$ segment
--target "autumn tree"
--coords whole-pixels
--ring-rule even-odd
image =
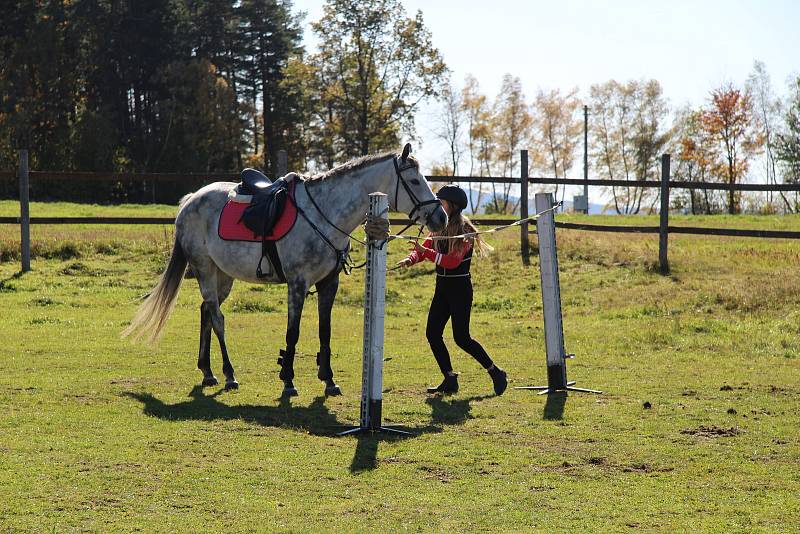
[[[558,88],[547,92],[539,90],[532,106],[532,126],[530,140],[533,151],[533,162],[535,167],[555,178],[564,178],[572,167],[575,159],[575,151],[580,139],[583,125],[579,113],[580,103],[577,98],[578,89],[574,88],[564,95]],[[561,190],[562,201],[566,190],[566,185]],[[559,187],[556,186],[555,194],[558,198]]]
[[[592,112],[591,128],[592,134],[592,152],[595,168],[611,179],[632,181],[649,179],[657,175],[660,154],[670,139],[671,130],[664,125],[668,109],[659,83],[655,80],[643,81],[629,81],[624,85],[612,80],[603,84],[593,85],[590,89],[590,96]],[[632,187],[612,187],[613,204],[617,213],[638,214],[644,201],[656,202],[657,196],[646,188]]]
[[[461,105],[466,118],[466,135],[467,153],[469,157],[469,176],[487,176],[491,176],[491,162],[493,157],[494,143],[492,128],[492,115],[488,103],[486,95],[481,93],[477,79],[471,75],[467,75],[464,86],[461,92]],[[473,196],[473,188],[469,189],[468,193],[470,208],[473,214],[477,212],[481,205],[484,187],[483,183],[477,183],[477,190]]]
[[[711,140],[705,133],[701,125],[702,112],[688,108],[679,111],[676,121],[677,130],[674,151],[676,155],[676,163],[673,175],[677,179],[689,182],[708,182],[711,178],[711,171],[715,156]],[[716,201],[714,193],[706,189],[699,191],[688,189],[687,193],[689,197],[689,203],[692,215],[702,213],[711,214]]]
[[[518,166],[519,162],[518,158],[520,150],[527,137],[532,124],[532,119],[519,78],[506,74],[503,78],[501,89],[495,102],[494,110],[493,127],[496,145],[495,160],[500,175],[504,177],[519,176]],[[492,203],[493,211],[497,213],[513,213],[517,204],[512,202],[510,196],[512,184],[502,184],[502,192],[497,192],[496,184],[492,183]]]
[[[759,151],[762,141],[755,123],[751,96],[730,84],[726,84],[712,91],[709,104],[702,112],[701,120],[702,128],[713,142],[718,155],[713,171],[719,180],[732,185],[741,181],[747,172],[749,159]],[[741,195],[730,189],[728,196],[728,212],[733,215],[739,211],[739,200]]]
[[[436,95],[447,69],[438,51],[433,45],[431,33],[423,22],[422,13],[418,11],[414,17],[408,17],[399,0],[327,0],[323,8],[323,17],[311,25],[320,40],[319,52],[313,59],[321,88],[324,92],[330,112],[328,124],[340,142],[336,159],[344,159],[398,146],[400,133],[413,131],[415,110],[422,100]]]
[[[790,88],[790,92],[783,115],[784,127],[776,136],[776,153],[779,164],[784,174],[784,180],[789,183],[800,184],[800,75],[793,82]],[[794,201],[794,211],[799,210],[797,192]]]

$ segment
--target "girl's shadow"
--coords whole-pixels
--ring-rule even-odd
[[[492,397],[492,395],[473,396],[467,398],[450,400],[446,397],[439,395],[434,396],[427,398],[425,402],[432,408],[431,419],[431,424],[435,426],[463,424],[467,420],[473,417],[470,414],[472,401],[481,401]]]

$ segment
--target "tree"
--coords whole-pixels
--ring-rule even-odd
[[[657,172],[660,153],[671,137],[671,130],[664,127],[664,119],[669,109],[663,97],[661,88],[657,81],[630,81],[623,85],[613,80],[590,87],[592,114],[591,126],[593,143],[592,150],[595,167],[610,179],[633,181],[651,179]],[[636,214],[640,212],[643,203],[648,197],[654,203],[658,197],[645,188],[633,187],[612,187],[613,204],[617,213]]]
[[[286,74],[290,61],[302,54],[301,41],[300,19],[290,11],[291,3],[274,0],[243,0],[237,10],[240,21],[239,33],[245,41],[242,62],[243,79],[251,85],[253,92],[258,91],[261,102],[261,113],[264,150],[264,165],[273,175],[277,174],[277,153],[289,144],[289,134],[303,118],[302,91],[288,83]]]
[[[323,17],[311,26],[320,39],[319,52],[312,60],[319,77],[319,84],[324,90],[330,112],[326,119],[341,144],[337,159],[359,156],[378,150],[396,147],[401,132],[413,132],[415,108],[423,99],[434,96],[442,83],[446,68],[419,11],[413,18],[407,17],[399,0],[328,0],[323,8]]]
[[[679,112],[676,121],[677,155],[676,159],[677,163],[674,173],[675,177],[682,180],[692,182],[708,182],[715,156],[710,138],[705,134],[701,126],[701,112],[687,107]],[[713,194],[706,189],[702,190],[702,194],[690,189],[688,191],[692,215],[703,211],[708,214],[712,213],[714,202]]]
[[[660,180],[660,157],[673,135],[675,129],[666,127],[665,122],[669,109],[659,82],[655,80],[634,83],[634,95],[635,115],[632,139],[634,158],[634,170],[637,180]],[[659,195],[650,194],[651,200],[649,211],[653,211]],[[640,201],[645,197],[644,193],[639,197]]]
[[[793,82],[790,88],[790,93],[783,116],[785,124],[783,130],[777,134],[776,147],[776,155],[785,176],[785,181],[789,183],[800,183],[800,75]],[[797,194],[795,194],[794,209],[798,210]]]
[[[757,153],[762,142],[754,120],[752,99],[749,94],[736,88],[730,83],[712,90],[709,105],[703,110],[701,118],[702,127],[707,135],[714,141],[718,156],[713,172],[720,180],[732,185],[738,183],[747,173],[749,159]],[[741,195],[730,189],[728,197],[728,212],[733,215],[739,211],[738,201]]]
[[[534,165],[546,174],[552,173],[554,178],[565,178],[574,163],[575,153],[582,131],[582,122],[579,116],[580,103],[577,98],[578,89],[574,88],[564,95],[557,89],[546,92],[539,90],[532,107],[533,126],[531,138]],[[554,194],[557,199],[559,190],[558,185]],[[566,190],[565,186],[562,190],[562,201]]]
[[[2,2],[0,9],[3,30],[0,34],[0,148],[4,149],[0,158],[3,168],[13,167],[16,163],[12,148],[22,147],[31,149],[31,165],[40,168],[70,168],[70,129],[74,121],[78,97],[79,47],[79,34],[74,25],[73,6],[65,0],[52,0],[45,2],[15,1]]]
[[[519,78],[506,74],[503,78],[501,89],[495,101],[493,123],[496,149],[494,155],[501,175],[505,177],[518,176],[518,155],[523,142],[528,135],[532,124],[532,120]],[[496,184],[492,183],[493,195],[492,200],[495,213],[504,213],[513,212],[517,206],[509,201],[512,184],[503,184],[501,197],[495,189]]]
[[[491,176],[490,166],[493,154],[494,142],[492,134],[491,113],[487,103],[487,97],[480,92],[478,80],[471,75],[467,75],[461,94],[461,105],[467,119],[467,146],[469,157],[469,176],[475,176],[475,168],[477,164],[479,176]],[[480,182],[474,199],[472,187],[468,192],[470,208],[474,215],[480,208],[483,194],[483,183]]]
[[[164,102],[169,120],[161,151],[154,159],[153,166],[163,172],[211,172],[222,169],[234,169],[241,165],[239,159],[244,147],[243,127],[244,123],[239,116],[239,107],[235,93],[226,79],[219,75],[215,66],[207,60],[197,59],[189,62],[175,62],[165,70],[165,84],[169,87],[170,100]]]
[[[441,110],[437,124],[434,131],[434,135],[446,143],[448,147],[450,159],[448,165],[453,177],[459,173],[459,165],[462,153],[462,145],[465,126],[465,112],[459,94],[453,85],[448,81],[440,92]]]
[[[777,157],[775,151],[775,145],[777,138],[777,125],[780,117],[781,105],[780,99],[776,98],[773,92],[769,75],[763,62],[755,60],[752,72],[746,81],[746,91],[753,96],[754,112],[762,140],[763,160],[767,184],[778,184],[777,167]],[[784,193],[780,192],[786,210],[791,212],[791,206]],[[771,205],[773,192],[769,191],[767,195],[767,202]]]

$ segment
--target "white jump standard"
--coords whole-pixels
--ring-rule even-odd
[[[409,432],[381,425],[382,405],[382,375],[384,355],[384,321],[386,282],[387,240],[374,240],[368,236],[365,272],[364,318],[361,409],[359,425],[337,434],[341,436],[361,432],[389,432],[410,436]],[[371,193],[369,201],[369,219],[384,218],[388,229],[388,197],[382,193]]]
[[[540,394],[547,394],[566,391],[575,391],[601,394],[601,391],[574,387],[575,381],[567,381],[565,359],[574,355],[567,355],[564,346],[564,341],[557,253],[555,236],[554,201],[552,193],[536,193],[535,198],[535,206],[537,213],[541,214],[537,220],[537,232],[539,240],[539,252],[546,349],[548,386],[522,386],[514,389],[542,390]]]

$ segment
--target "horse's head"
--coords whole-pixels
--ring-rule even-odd
[[[410,219],[416,223],[425,224],[431,232],[436,232],[443,230],[448,222],[447,215],[437,198],[432,191],[430,186],[424,175],[420,172],[418,162],[413,158],[409,157],[411,150],[411,144],[406,144],[401,155],[393,157],[397,182],[394,192],[394,203],[397,210],[407,213]]]

